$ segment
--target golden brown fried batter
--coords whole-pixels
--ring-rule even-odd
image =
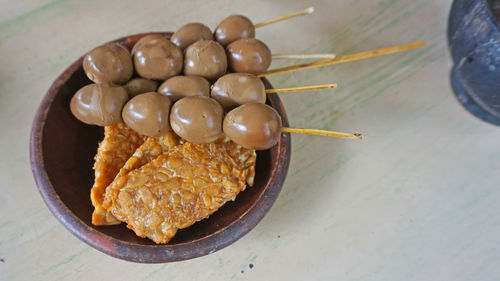
[[[131,157],[127,161],[120,170],[118,174],[115,178],[115,181],[119,181],[119,178],[127,174],[131,171],[144,165],[155,159],[159,156],[165,153],[170,149],[180,144],[180,139],[171,131],[169,131],[162,135],[154,137],[148,137],[141,146],[139,146]],[[106,190],[102,207],[108,209],[111,205],[111,198],[117,196],[118,190],[113,188],[113,184],[111,184]]]
[[[249,186],[253,186],[255,174],[256,154],[255,150],[252,150],[244,148],[231,141],[228,137],[223,135],[216,143],[218,145],[223,145],[223,147],[226,152],[231,158],[241,171],[242,170],[247,171],[246,181]]]
[[[127,223],[127,227],[133,230],[139,237],[147,237],[159,244],[166,243],[174,236],[178,229],[185,228],[207,217],[218,209],[229,200],[234,200],[237,194],[246,188],[245,181],[250,173],[254,173],[256,157],[255,151],[244,149],[225,138],[214,143],[198,145],[187,142],[170,150],[149,163],[118,178],[108,187],[118,191],[116,196],[112,196],[110,210],[116,218]]]
[[[102,207],[103,200],[106,187],[111,183],[119,171],[134,152],[144,141],[144,137],[126,126],[123,122],[116,125],[110,126],[106,126],[104,132],[104,139],[99,144],[98,150],[95,159],[95,163],[93,168],[95,171],[95,181],[91,191],[91,200],[95,209],[92,215],[92,223],[95,225],[107,225],[121,223],[109,214]]]

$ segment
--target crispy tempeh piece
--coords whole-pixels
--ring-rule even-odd
[[[106,126],[104,130],[104,138],[99,144],[93,168],[95,171],[95,181],[91,191],[91,200],[95,209],[92,215],[92,223],[95,225],[106,225],[120,223],[114,217],[109,215],[102,207],[105,189],[113,180],[125,163],[134,152],[144,141],[144,136],[143,136],[129,128],[123,123],[119,123],[116,125],[110,126]]]
[[[163,135],[155,137],[148,137],[144,143],[139,147],[124,165],[114,180],[119,182],[119,178],[125,175],[129,172],[142,166],[157,158],[159,156],[167,152],[170,148],[183,143],[172,130]],[[256,155],[254,150],[252,156],[253,162],[238,161],[245,158],[245,155],[240,155],[243,150],[246,154],[249,151],[233,143],[234,144],[225,146],[227,153],[234,159],[239,159],[237,162],[238,166],[241,170],[247,170],[247,174],[246,181],[249,186],[253,186],[255,174],[255,159]],[[104,201],[102,205],[107,210],[111,205],[113,196],[115,199],[118,194],[117,186],[111,183],[107,189],[104,197]],[[216,143],[228,143],[230,140],[227,136],[222,136]]]
[[[117,176],[115,177],[115,181],[119,181],[119,178],[127,174],[131,171],[144,165],[155,159],[159,156],[165,153],[170,149],[180,144],[180,141],[173,131],[169,131],[161,136],[152,137],[148,137],[141,146],[139,146],[131,157],[127,161],[120,170]],[[118,190],[114,189],[112,182],[106,190],[102,207],[108,209],[111,205],[111,198],[117,196]]]
[[[172,131],[168,131],[168,132],[162,135],[154,137],[148,137],[145,142],[141,145],[127,161],[119,172],[118,176],[125,174],[148,163],[169,150],[174,147],[180,144],[180,141],[176,134]]]
[[[224,149],[228,154],[235,162],[238,166],[240,170],[245,170],[247,173],[246,180],[247,184],[251,187],[254,183],[255,171],[256,158],[256,154],[255,150],[246,149],[237,144],[233,142],[226,136],[222,136],[216,143],[223,146]]]
[[[209,216],[229,200],[234,200],[239,192],[246,188],[245,181],[250,171],[254,169],[256,158],[255,151],[242,148],[232,142],[223,139],[213,143],[200,145],[187,142],[170,150],[149,163],[115,180],[111,186],[119,191],[116,197],[111,198],[112,202],[110,209],[115,217],[127,223],[127,227],[133,230],[139,237],[147,237],[159,244],[167,243],[174,236],[178,229],[185,228]]]

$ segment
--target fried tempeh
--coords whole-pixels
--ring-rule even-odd
[[[227,154],[230,156],[239,169],[247,172],[246,181],[249,186],[253,186],[255,174],[256,154],[255,150],[246,149],[237,144],[233,142],[226,136],[222,136],[216,143],[218,145],[222,145]]]
[[[255,151],[244,149],[225,138],[214,143],[199,145],[187,142],[170,150],[147,164],[116,179],[110,187],[118,191],[117,196],[111,198],[112,203],[109,209],[116,218],[127,223],[127,227],[131,229],[140,237],[147,237],[159,244],[167,243],[174,236],[178,229],[186,228],[196,222],[206,218],[230,200],[234,200],[237,194],[246,188],[246,181],[249,174],[254,172],[256,157]]]
[[[102,207],[103,200],[106,187],[111,183],[119,171],[134,152],[144,141],[144,137],[126,126],[123,122],[116,125],[110,126],[106,126],[104,130],[104,138],[99,144],[93,168],[95,171],[95,181],[91,191],[91,200],[95,209],[92,215],[92,223],[95,225],[106,225],[120,223],[114,217],[109,215]]]
[[[139,168],[144,165],[155,159],[159,156],[165,153],[170,149],[180,144],[180,141],[173,131],[169,131],[162,135],[154,137],[148,137],[141,146],[139,146],[131,157],[126,162],[120,170],[114,181],[119,181],[119,179],[133,170]],[[111,206],[111,198],[116,197],[118,190],[115,189],[113,184],[110,184],[106,191],[102,206],[106,209]]]

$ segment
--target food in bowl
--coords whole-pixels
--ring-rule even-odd
[[[93,207],[92,224],[102,226],[124,223],[140,237],[146,237],[159,244],[167,244],[176,232],[210,216],[228,201],[234,200],[240,192],[253,185],[257,155],[254,149],[243,146],[232,140],[222,130],[223,117],[231,108],[210,96],[210,84],[226,73],[227,54],[218,42],[211,40],[204,27],[197,34],[184,34],[193,27],[188,25],[172,37],[173,45],[161,35],[153,34],[141,38],[130,50],[119,43],[105,44],[94,49],[85,56],[84,62],[88,62],[84,70],[86,74],[96,84],[89,84],[75,94],[72,109],[75,117],[86,124],[104,126],[104,137],[98,146],[94,167],[95,181],[90,193]],[[244,84],[237,87],[226,87],[226,92],[241,90],[242,94],[234,93],[241,99],[240,104],[254,101],[252,97],[244,99],[247,92],[255,95],[254,90],[244,90]],[[259,102],[265,102],[264,88],[260,79],[250,74],[241,73],[245,79],[259,80]],[[233,95],[218,89],[217,95]],[[91,64],[95,58],[99,59],[97,64]],[[185,53],[179,53],[179,49],[186,49]],[[179,70],[184,63],[184,73]],[[130,76],[130,67],[135,74]],[[239,104],[232,103],[233,108]]]

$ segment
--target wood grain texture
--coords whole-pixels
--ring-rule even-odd
[[[450,61],[446,43],[446,24],[451,1],[425,0],[297,1],[231,1],[227,0],[195,1],[55,1],[41,9],[48,1],[27,1],[22,3],[2,0],[0,20],[0,125],[4,133],[0,139],[0,214],[0,253],[0,280],[124,280],[384,280],[496,280],[500,274],[500,229],[498,175],[500,165],[499,128],[483,123],[464,111],[454,98],[449,85]],[[214,254],[185,262],[155,265],[132,264],[102,254],[73,237],[49,212],[37,191],[29,169],[28,142],[31,122],[43,95],[57,76],[80,55],[101,43],[129,34],[151,31],[173,30],[190,21],[200,21],[213,28],[226,14],[243,13],[256,22],[308,7],[315,6],[315,14],[259,28],[256,35],[276,53],[335,53],[340,55],[420,40],[426,40],[426,47],[413,52],[271,77],[270,81],[275,88],[338,82],[339,88],[309,95],[281,95],[292,126],[364,132],[363,141],[336,140],[310,136],[292,136],[292,160],[285,184],[276,204],[256,228],[236,243]],[[301,62],[280,60],[273,64],[273,68]]]

